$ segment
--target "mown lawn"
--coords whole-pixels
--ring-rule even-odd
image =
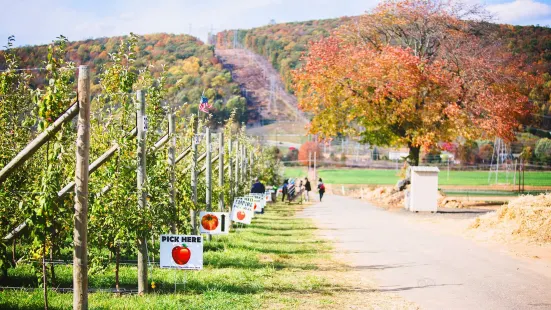
[[[350,304],[365,304],[364,295],[378,304],[401,305],[401,300],[381,296],[374,290],[362,294],[354,280],[345,280],[350,273],[346,266],[333,260],[331,244],[315,236],[316,228],[309,220],[293,217],[304,206],[268,205],[266,214],[257,216],[249,227],[236,229],[228,236],[216,237],[210,242],[205,242],[205,269],[201,271],[177,271],[150,267],[150,284],[155,287],[150,294],[143,296],[131,294],[119,296],[105,292],[89,294],[89,304],[91,309],[286,309],[306,308],[311,309],[343,307]],[[42,291],[33,289],[29,291],[0,290],[0,309],[44,309]],[[16,268],[9,271],[9,278],[1,286],[23,286],[36,289],[37,278],[29,265],[21,264]],[[90,288],[114,288],[114,266],[110,265],[105,271],[90,275]],[[50,292],[48,296],[50,309],[68,309],[72,307],[72,293]],[[120,272],[121,288],[136,289],[136,266],[123,266]],[[72,287],[72,269],[70,265],[57,265],[56,269],[57,287]],[[173,285],[178,282],[176,293]]]
[[[324,182],[330,184],[363,184],[386,185],[394,185],[398,180],[398,171],[394,170],[380,170],[358,169],[351,169],[344,168],[340,169],[318,169],[318,176],[322,178]],[[450,171],[449,178],[446,169],[439,172],[439,185],[484,185],[495,184],[495,174],[493,174],[490,183],[488,181],[488,171]],[[534,172],[530,171],[525,173],[525,185],[530,186],[551,186],[551,171],[541,172]],[[285,177],[306,177],[306,168],[285,167]],[[498,176],[498,183],[513,183],[513,174],[509,172],[508,179],[506,172],[500,172]]]

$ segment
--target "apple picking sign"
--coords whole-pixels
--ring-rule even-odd
[[[222,234],[228,234],[230,229],[231,222],[229,213],[219,212],[210,212],[202,211],[199,216],[200,220],[200,233],[205,234],[217,235]]]
[[[194,270],[199,270],[203,269],[203,240],[202,236],[178,235],[160,235],[160,267],[163,268],[175,269]]]
[[[234,222],[250,225],[251,221],[254,216],[253,207],[253,202],[249,201],[239,198],[234,200],[231,212],[231,220]]]
[[[252,194],[248,194],[247,198],[252,199],[253,203],[253,208],[255,213],[261,213],[265,206],[266,202],[264,195],[265,194],[261,194],[251,193]]]

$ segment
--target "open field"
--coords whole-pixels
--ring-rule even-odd
[[[362,184],[385,185],[395,185],[399,178],[398,173],[400,171],[392,170],[346,169],[318,169],[318,174],[327,184]],[[462,186],[488,186],[488,171],[450,171],[448,179],[447,171],[441,171],[439,175],[439,185]],[[543,172],[527,171],[525,174],[525,186],[551,186],[551,171]],[[286,167],[284,173],[285,177],[302,177],[306,176],[306,168],[298,167]],[[498,178],[498,183],[506,183],[506,173],[500,172]],[[512,183],[513,174],[509,174],[509,183]],[[489,184],[495,184],[495,174],[493,174],[492,182]]]
[[[300,309],[340,308],[349,305],[364,305],[368,302],[395,308],[397,304],[402,306],[402,300],[387,294],[383,295],[371,287],[359,287],[348,267],[332,258],[332,245],[316,236],[317,229],[309,219],[293,218],[296,211],[302,210],[304,206],[268,205],[266,214],[258,216],[248,228],[240,228],[226,237],[214,237],[212,242],[205,242],[205,269],[201,271],[176,271],[150,267],[150,284],[155,286],[152,293],[142,297],[133,294],[118,296],[107,292],[90,293],[90,309],[267,309]],[[2,282],[1,286],[27,286],[31,291],[0,290],[0,309],[43,309],[42,291],[36,288],[37,279],[31,264],[21,264],[15,269],[10,269],[8,280]],[[110,264],[105,270],[90,276],[90,288],[114,288],[114,265]],[[72,293],[50,292],[48,296],[51,309],[66,309],[72,306]],[[120,273],[121,288],[136,290],[136,266],[122,266]],[[70,265],[56,265],[57,288],[70,288],[72,283],[72,269]],[[178,290],[174,293],[175,276]],[[367,289],[373,292],[366,294]]]

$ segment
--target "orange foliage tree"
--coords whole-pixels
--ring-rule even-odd
[[[316,157],[316,161],[319,163],[322,157],[321,150],[321,149],[318,143],[313,141],[308,141],[301,145],[298,155],[298,159],[301,164],[305,166],[308,166],[309,155],[311,152],[311,160],[312,160],[311,164],[313,167],[314,154]]]
[[[529,113],[527,94],[532,80],[501,46],[474,33],[484,33],[484,23],[472,21],[485,18],[484,11],[476,7],[466,7],[438,0],[389,1],[381,2],[370,14],[363,15],[356,22],[343,26],[328,38],[311,44],[304,66],[293,73],[300,107],[315,114],[310,130],[328,138],[337,134],[360,134],[365,142],[378,145],[408,145],[410,152],[408,159],[412,165],[418,165],[420,149],[434,146],[440,141],[452,141],[459,136],[468,139],[484,136],[490,137],[497,136],[510,140],[514,138],[513,130],[518,127],[518,120]]]

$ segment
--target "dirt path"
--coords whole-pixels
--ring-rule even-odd
[[[425,229],[422,222],[411,221],[406,214],[385,211],[358,200],[337,196],[328,196],[324,202],[307,208],[301,215],[314,219],[322,230],[323,236],[333,240],[339,252],[343,253],[355,269],[371,273],[378,280],[380,292],[396,292],[408,300],[416,303],[423,309],[551,309],[551,278],[526,261],[513,258],[509,255],[492,248],[485,247],[471,240],[458,236]]]

